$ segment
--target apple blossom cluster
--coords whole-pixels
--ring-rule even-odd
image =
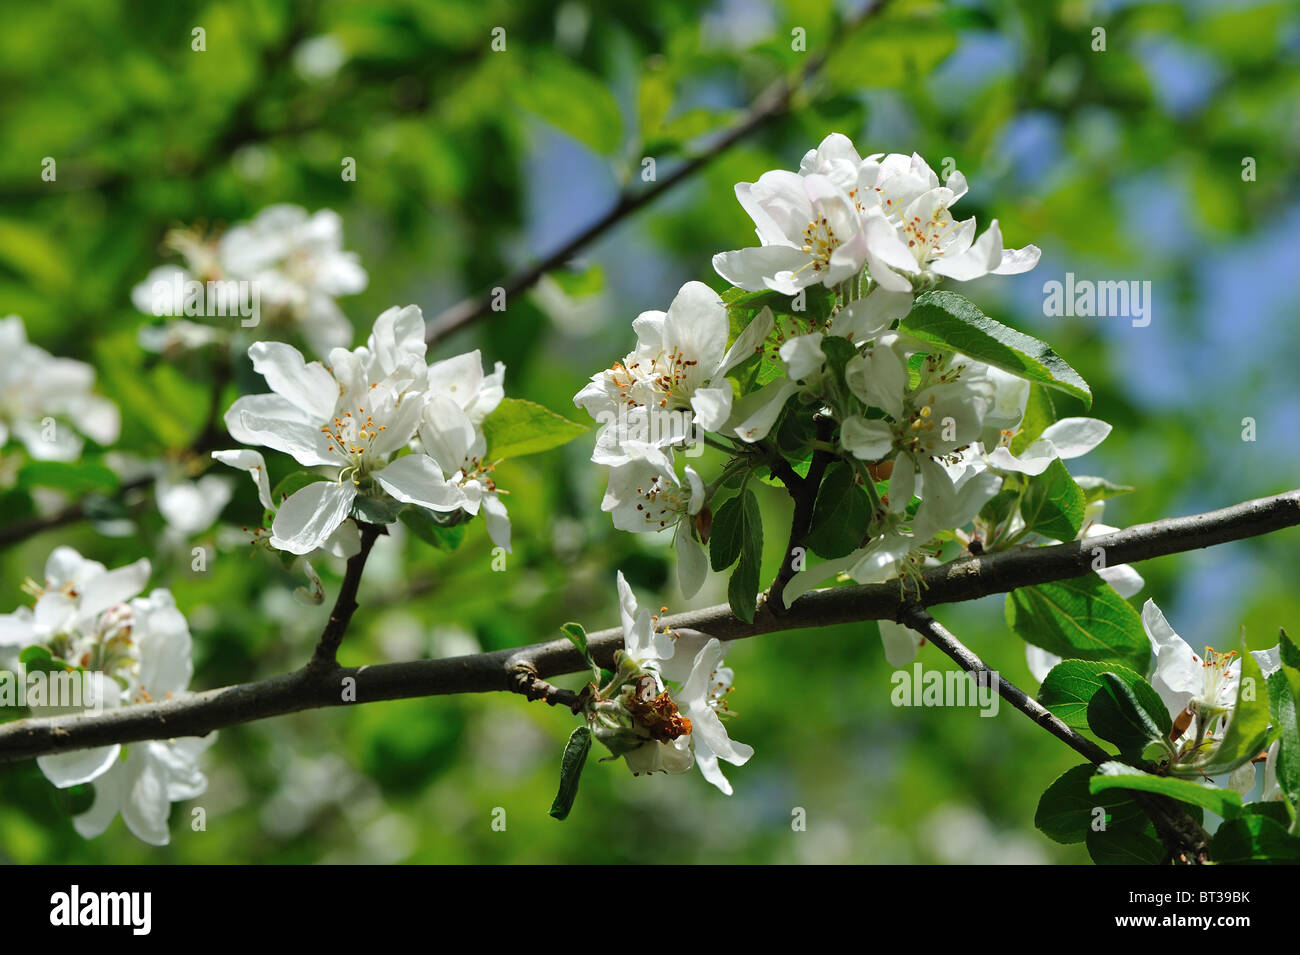
[[[30,457],[37,460],[72,461],[77,459],[83,447],[83,435],[102,445],[109,445],[116,441],[120,431],[120,415],[116,405],[93,392],[95,372],[92,366],[72,359],[57,357],[28,341],[25,327],[21,317],[11,315],[0,320],[0,351],[6,358],[0,365],[0,449],[12,438],[21,442]]]
[[[365,347],[331,350],[328,365],[306,361],[299,351],[281,342],[256,342],[248,350],[254,369],[265,378],[272,392],[238,398],[224,415],[228,431],[239,442],[283,452],[309,470],[295,476],[296,487],[279,501],[274,500],[263,454],[246,448],[212,452],[214,459],[252,475],[262,505],[272,513],[270,546],[300,556],[322,550],[348,557],[360,548],[356,519],[371,523],[392,523],[407,504],[425,512],[429,520],[445,525],[482,513],[494,544],[510,551],[510,523],[492,476],[482,422],[503,400],[504,365],[485,376],[477,350],[426,366],[425,325],[419,307],[391,308],[378,317]]]
[[[732,688],[733,672],[722,664],[725,650],[719,640],[691,630],[662,630],[646,608],[640,608],[621,571],[617,579],[624,648],[616,652],[614,673],[600,686],[600,671],[592,665],[596,678],[583,693],[583,712],[592,735],[608,749],[614,758],[622,757],[634,775],[663,773],[681,774],[698,765],[703,777],[727,796],[733,789],[719,767],[720,760],[740,767],[753,755],[753,747],[730,740],[724,721],[731,716],[726,699]]]
[[[197,230],[174,230],[167,236],[167,245],[184,259],[184,266],[170,264],[157,267],[132,291],[132,301],[141,312],[171,319],[161,326],[147,326],[141,330],[141,345],[152,352],[197,347],[225,338],[230,329],[181,317],[234,315],[254,288],[258,315],[244,325],[288,326],[300,333],[314,352],[324,357],[335,347],[347,347],[353,339],[352,326],[335,299],[364,291],[369,279],[356,254],[342,249],[342,220],[332,209],[310,213],[298,206],[283,204],[265,207],[249,222],[235,224],[219,236],[208,236]]]
[[[29,580],[25,588],[36,602],[0,617],[0,666],[29,678],[36,669],[65,677],[49,685],[76,689],[66,699],[52,693],[41,699],[27,698],[27,704],[34,717],[75,715],[170,699],[186,693],[193,672],[189,627],[169,591],[161,588],[142,596],[152,571],[147,559],[111,571],[65,546],[52,551],[41,583]],[[94,800],[88,810],[73,819],[77,832],[87,839],[99,836],[119,813],[132,833],[151,845],[167,845],[170,803],[195,798],[206,790],[207,781],[198,767],[198,758],[216,736],[186,738],[111,745],[38,757],[40,771],[58,788],[94,784]]]
[[[776,457],[803,474],[814,454],[827,454],[852,476],[843,490],[866,501],[851,536],[812,550],[830,560],[798,569],[779,596],[786,606],[819,582],[843,574],[860,583],[917,578],[920,567],[938,555],[942,541],[963,533],[1001,492],[1020,494],[1053,463],[1091,451],[1111,429],[1098,419],[1076,416],[1023,428],[1032,385],[1064,388],[1090,400],[1083,381],[1043,345],[989,319],[959,295],[930,291],[939,281],[1024,272],[1037,264],[1038,248],[1004,249],[996,219],[977,239],[974,219],[956,221],[949,210],[966,193],[966,178],[954,171],[944,184],[919,155],[859,155],[846,137],[833,133],[805,156],[798,172],[771,171],[735,190],[755,224],[761,245],[714,256],[715,270],[734,287],[721,295],[700,282],[687,282],[665,312],[644,312],[633,323],[637,347],[579,391],[574,400],[600,424],[592,460],[611,469],[603,506],[620,530],[673,533],[682,592],[691,597],[707,577],[712,498],[723,487],[740,482],[742,499],[754,472],[775,473]],[[982,541],[989,548],[1047,534],[1013,507]],[[697,451],[701,443],[724,450],[732,457],[713,485],[675,459]],[[733,539],[744,505],[718,510],[711,532]],[[755,587],[736,588],[733,575],[733,609],[750,617]],[[730,545],[713,549],[712,566],[719,571],[737,559]],[[756,579],[757,552],[737,566]]]

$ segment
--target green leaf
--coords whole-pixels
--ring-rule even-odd
[[[374,497],[359,495],[354,500],[352,511],[355,517],[364,522],[374,524],[388,524],[396,522],[408,506],[387,496],[381,497]]]
[[[1087,708],[1088,725],[1094,734],[1117,745],[1123,754],[1139,757],[1146,746],[1167,739],[1173,724],[1164,704],[1154,690],[1143,679],[1131,684],[1112,672],[1107,671],[1100,675],[1101,689],[1092,696]]]
[[[979,513],[979,519],[994,528],[998,527],[1009,517],[1019,498],[1019,491],[1014,488],[1004,488],[997,493],[984,505]]]
[[[406,505],[399,513],[398,518],[400,522],[422,540],[440,550],[450,552],[456,550],[463,541],[466,531],[465,522],[445,523],[439,522],[430,510],[414,505]]]
[[[94,492],[109,493],[117,490],[121,484],[117,474],[102,464],[86,461],[69,462],[57,461],[28,461],[19,472],[19,485],[24,488],[41,487],[57,488],[75,496],[80,496]]]
[[[1097,770],[1093,764],[1084,764],[1068,770],[1054,781],[1040,798],[1034,820],[1035,826],[1051,839],[1062,844],[1082,843],[1098,824],[1097,807],[1104,809],[1104,828],[1130,826],[1144,818],[1143,812],[1132,798],[1120,792],[1108,793],[1099,797],[1090,792],[1089,781]]]
[[[1300,717],[1300,670],[1283,664],[1266,679],[1270,706],[1271,718],[1279,733],[1279,748],[1275,766],[1278,785],[1292,806],[1300,807]]]
[[[835,462],[827,469],[816,498],[809,532],[805,539],[806,546],[822,558],[829,559],[844,557],[860,546],[866,533],[871,514],[870,501],[865,490],[857,484],[853,468],[844,462]]]
[[[1252,654],[1246,651],[1243,643],[1237,702],[1222,741],[1204,760],[1188,764],[1177,764],[1174,772],[1210,776],[1226,773],[1253,759],[1268,746],[1270,718],[1268,700],[1262,673]]]
[[[757,595],[759,587],[759,563],[746,549],[743,553],[730,578],[728,586],[728,601],[733,614],[745,623],[752,623],[755,615]]]
[[[1086,509],[1085,494],[1070,475],[1060,458],[1053,460],[1042,474],[1028,478],[1020,509],[1027,530],[1060,541],[1074,540],[1082,526]]]
[[[1077,729],[1088,729],[1087,707],[1094,694],[1102,687],[1102,673],[1110,671],[1130,685],[1145,681],[1137,672],[1118,664],[1107,662],[1076,660],[1064,660],[1051,669],[1040,688],[1037,700],[1070,727]]]
[[[1074,476],[1074,481],[1083,492],[1087,504],[1132,492],[1135,489],[1131,486],[1116,484],[1104,478],[1093,476]]]
[[[1094,572],[1084,577],[1018,589],[1006,597],[1006,616],[1010,628],[1027,642],[1067,659],[1083,659],[1118,663],[1139,673],[1146,671],[1150,656],[1150,646],[1137,611]]]
[[[581,625],[570,621],[561,627],[562,634],[573,643],[582,655],[585,662],[592,672],[596,681],[600,682],[600,669],[591,656],[587,634]]]
[[[514,95],[519,104],[604,156],[619,151],[623,138],[623,118],[619,105],[608,85],[599,78],[557,53],[547,49],[537,51],[528,59],[527,74],[512,86]]]
[[[282,504],[284,500],[303,488],[311,484],[329,480],[326,476],[307,470],[298,470],[291,473],[284,478],[272,489],[271,496],[273,502],[278,505]]]
[[[73,669],[66,661],[53,657],[50,651],[44,646],[35,645],[24,648],[19,654],[19,660],[29,673],[39,671],[50,673],[62,672]]]
[[[1300,839],[1289,835],[1286,829],[1273,819],[1261,814],[1249,814],[1224,822],[1215,833],[1210,846],[1210,858],[1219,864],[1300,863]]]
[[[579,726],[570,734],[562,758],[561,777],[558,791],[548,815],[560,820],[567,818],[575,799],[580,779],[592,742],[592,733],[587,726]]]
[[[1096,865],[1159,865],[1165,860],[1166,852],[1163,845],[1154,833],[1152,826],[1140,830],[1124,827],[1108,829],[1104,831],[1088,831],[1085,843],[1090,856]]]
[[[1285,665],[1293,668],[1300,669],[1300,647],[1292,640],[1284,629],[1280,628],[1279,633],[1279,643],[1277,647],[1281,661]]]
[[[1091,405],[1091,391],[1080,375],[1044,343],[991,319],[965,297],[950,291],[930,291],[918,297],[911,311],[901,322],[900,330],[924,342],[944,349],[957,351],[1030,381],[1056,388],[1082,399],[1086,407]]]
[[[560,446],[586,432],[586,428],[536,403],[527,400],[507,397],[483,420],[483,429],[486,440],[487,454],[490,459],[514,458],[546,451]]]
[[[714,514],[710,538],[710,558],[713,571],[722,571],[737,560],[751,538],[757,534],[758,545],[757,550],[761,551],[762,530],[761,525],[761,515],[757,501],[752,491],[747,489],[725,501]]]
[[[1242,800],[1238,793],[1230,789],[1210,786],[1188,780],[1150,774],[1131,766],[1110,760],[1099,767],[1099,773],[1090,781],[1090,791],[1095,794],[1114,789],[1134,790],[1161,795],[1211,811],[1226,819],[1234,818],[1242,812]]]

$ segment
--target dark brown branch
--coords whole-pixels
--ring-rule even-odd
[[[801,478],[784,458],[777,454],[771,466],[773,474],[783,482],[793,502],[790,532],[782,563],[768,591],[765,603],[777,616],[786,613],[782,597],[786,586],[798,571],[797,555],[811,529],[817,497],[826,469],[836,456],[830,452],[818,449],[813,454],[807,475]],[[829,439],[831,421],[818,417],[817,426],[818,435],[821,440]]]
[[[1103,749],[1071,728],[1034,699],[992,669],[918,604],[908,604],[902,608],[899,621],[923,636],[979,681],[981,686],[996,686],[999,695],[1019,711],[1093,763],[1098,764],[1115,758]],[[1170,854],[1195,863],[1205,862],[1208,852],[1209,834],[1172,800],[1132,791],[1130,794],[1151,819]]]
[[[507,300],[533,286],[543,275],[560,267],[612,228],[680,183],[692,177],[737,142],[788,111],[795,92],[817,75],[834,46],[884,8],[887,0],[871,0],[863,10],[839,28],[827,49],[812,57],[793,78],[781,78],[764,89],[755,99],[737,125],[724,132],[702,152],[647,188],[624,192],[602,216],[555,251],[500,283]],[[467,298],[429,320],[426,339],[431,344],[463,327],[491,314],[496,292],[490,291],[480,296]]]
[[[340,690],[351,679],[356,703],[472,692],[519,692],[521,667],[539,680],[586,669],[585,661],[569,640],[557,639],[516,649],[467,656],[353,668],[304,670],[255,682],[107,711],[100,715],[18,720],[0,726],[0,763],[112,743],[206,734],[226,726],[309,709],[350,704]],[[925,572],[924,606],[963,601],[1041,583],[1089,574],[1095,547],[1104,547],[1108,564],[1131,563],[1252,537],[1300,524],[1300,489],[1202,514],[1159,521],[1075,542],[960,559]],[[804,595],[781,617],[761,607],[752,624],[742,623],[724,605],[660,618],[660,627],[698,630],[728,641],[776,631],[898,617],[902,608],[897,581],[882,584],[831,588]],[[614,651],[623,645],[622,629],[614,628],[589,634],[589,646],[597,663],[612,667]]]
[[[356,598],[366,562],[375,542],[381,534],[387,533],[386,526],[359,522],[360,548],[357,554],[348,559],[344,578],[336,601],[308,667],[311,671],[328,671],[337,669],[337,652],[358,605]]]

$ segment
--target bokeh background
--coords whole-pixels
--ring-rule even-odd
[[[166,257],[158,244],[169,227],[199,223],[220,228],[277,201],[337,210],[371,280],[366,292],[341,302],[362,337],[384,307],[415,302],[430,316],[547,253],[601,214],[654,156],[660,178],[730,125],[759,90],[831,43],[854,4],[760,0],[634,3],[377,0],[307,3],[247,0],[193,4],[5,1],[0,62],[0,314],[22,314],[33,342],[96,365],[102,390],[123,407],[122,449],[147,457],[177,456],[204,427],[211,355],[164,361],[140,351],[130,289]],[[960,211],[1000,222],[1009,247],[1034,242],[1045,251],[1036,271],[964,286],[990,314],[1051,342],[1090,382],[1113,436],[1071,469],[1138,487],[1108,505],[1107,522],[1122,525],[1218,507],[1300,484],[1299,296],[1300,16],[1294,3],[897,2],[847,38],[788,113],[719,156],[704,172],[625,222],[506,310],[439,344],[435,358],[475,348],[508,365],[506,390],[582,420],[570,400],[589,375],[629,350],[633,316],[666,305],[683,280],[712,281],[711,254],[751,244],[752,228],[731,189],[771,168],[790,168],[829,131],[848,133],[863,152],[919,151],[936,166],[951,156],[973,185]],[[990,720],[969,709],[895,709],[874,623],[787,633],[735,644],[732,734],[757,749],[725,798],[697,775],[633,779],[622,765],[589,763],[573,815],[563,824],[547,817],[569,715],[510,695],[444,698],[311,712],[222,731],[206,758],[209,792],[172,810],[172,845],[150,849],[117,823],[88,843],[69,824],[89,794],[56,792],[32,764],[0,767],[0,860],[19,862],[1080,862],[1085,851],[1049,842],[1031,824],[1040,791],[1078,758],[1007,707]],[[587,438],[502,468],[516,545],[506,573],[493,573],[481,522],[452,555],[400,536],[381,541],[367,570],[360,613],[341,655],[348,665],[507,647],[552,638],[569,618],[596,629],[615,623],[614,574],[621,567],[647,605],[678,610],[725,601],[722,576],[689,603],[676,592],[668,541],[617,533],[598,507],[604,483]],[[294,603],[296,579],[237,530],[260,516],[251,485],[241,477],[222,523],[200,539],[219,548],[207,574],[193,574],[150,505],[41,535],[0,554],[0,609],[16,608],[52,546],[66,542],[113,566],[147,555],[192,622],[198,689],[257,679],[303,662],[329,610]],[[1298,629],[1294,531],[1145,564],[1146,591],[1192,644],[1271,646],[1279,625]],[[1153,321],[1045,316],[1042,283],[1076,277],[1152,282]],[[941,608],[937,616],[1012,680],[1034,689],[999,598]],[[766,487],[767,578],[775,571],[789,511],[783,493]],[[7,523],[40,505],[19,488],[1,498]],[[224,400],[259,384],[241,367]],[[58,159],[57,182],[40,180],[44,156]],[[207,831],[190,831],[193,806],[206,808]],[[492,52],[490,30],[505,27],[507,50]],[[344,156],[356,158],[356,182],[340,178]],[[206,29],[206,52],[191,50],[193,27]],[[807,831],[791,831],[793,808],[806,810]],[[1257,441],[1242,441],[1244,417],[1256,419]],[[806,31],[807,53],[791,49],[794,29]],[[491,828],[494,807],[506,809],[506,831]],[[1255,181],[1242,181],[1243,158],[1255,160]],[[952,665],[925,647],[926,667]],[[340,568],[324,569],[331,598]]]

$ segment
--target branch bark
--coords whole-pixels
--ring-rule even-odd
[[[784,77],[767,86],[750,105],[741,121],[723,133],[698,155],[649,187],[635,191],[625,190],[600,218],[543,259],[521,270],[500,284],[508,299],[532,287],[543,275],[560,267],[619,223],[701,170],[736,143],[788,110],[795,92],[815,77],[836,45],[883,9],[888,0],[871,0],[861,11],[841,26],[828,48],[812,57],[794,78]],[[495,294],[491,291],[482,295],[465,299],[429,320],[426,341],[431,344],[470,324],[491,314]]]
[[[522,692],[535,681],[586,669],[582,657],[569,641],[560,638],[523,647],[467,656],[349,668],[313,667],[259,681],[107,711],[100,715],[27,719],[0,725],[0,763],[114,743],[203,735],[226,726],[316,708],[353,704],[341,691],[350,678],[357,703],[473,692]],[[957,602],[1090,573],[1095,547],[1104,548],[1108,564],[1131,563],[1257,536],[1300,524],[1300,489],[1210,512],[1144,524],[1086,540],[959,559],[925,572],[920,604],[926,606]],[[736,619],[725,605],[660,618],[660,628],[695,629],[728,641],[778,631],[899,617],[903,608],[896,580],[883,584],[839,587],[807,593],[780,616],[762,606],[751,625]],[[595,661],[608,667],[624,641],[621,627],[588,634]],[[554,702],[569,703],[563,695]]]

